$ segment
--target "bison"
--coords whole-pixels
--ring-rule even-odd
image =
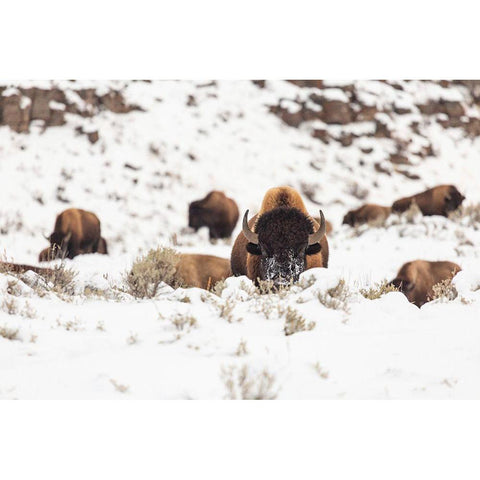
[[[375,204],[366,204],[355,210],[350,210],[344,217],[342,223],[354,227],[354,226],[372,222],[379,222],[383,221],[390,215],[391,211],[390,207],[383,206]]]
[[[448,261],[436,261],[434,262],[422,260],[416,260],[404,264],[400,269],[396,277],[391,283],[403,293],[409,301],[419,307],[429,301],[433,298],[433,286],[443,281],[452,279],[462,268],[455,263]]]
[[[176,276],[186,287],[196,287],[209,290],[218,282],[225,279],[231,275],[230,264],[230,260],[210,255],[194,254],[181,254],[179,262],[176,271]]]
[[[190,203],[189,208],[189,227],[194,228],[196,232],[200,227],[207,226],[209,229],[209,235],[210,239],[225,238],[229,238],[237,223],[239,216],[239,211],[236,202],[232,199],[227,197],[223,192],[217,191],[211,191],[206,197],[200,200]]]
[[[399,199],[392,204],[392,211],[400,213],[409,209],[413,202],[417,204],[423,215],[428,216],[435,215],[448,216],[449,212],[456,210],[462,203],[465,198],[454,185],[440,185],[415,195]]]
[[[101,235],[100,222],[98,218],[94,213],[79,209],[72,208],[64,211],[57,216],[53,233],[47,239],[50,243],[50,247],[43,250],[39,255],[39,262],[68,257],[71,259],[80,254],[91,253],[107,253],[107,245],[105,240]]]
[[[326,222],[323,214],[320,210],[320,222],[318,223],[308,214],[300,194],[291,187],[277,187],[267,191],[263,200],[261,208],[257,215],[248,220],[248,209],[244,214],[242,231],[237,237],[231,253],[231,268],[234,276],[246,275],[257,284],[261,280],[267,280],[272,282],[274,286],[284,285],[292,281],[297,281],[303,271],[316,267],[328,267],[329,250],[326,234]]]

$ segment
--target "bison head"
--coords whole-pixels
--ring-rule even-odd
[[[452,211],[456,210],[462,203],[465,198],[458,190],[455,186],[451,186],[449,192],[445,197],[445,215]]]
[[[201,201],[193,201],[189,206],[189,227],[193,228],[196,231],[200,228],[207,225],[208,221],[207,219],[209,215],[208,211],[202,205]]]
[[[51,245],[49,254],[51,258],[64,258],[67,254],[69,242],[72,236],[72,232],[70,232],[65,235],[60,232],[54,232],[48,237],[44,237],[50,242]]]
[[[298,209],[289,207],[279,207],[260,215],[256,225],[256,232],[252,232],[248,225],[248,209],[245,214],[243,221],[243,233],[249,242],[246,248],[250,254],[260,256],[260,279],[271,281],[277,286],[286,284],[292,281],[297,281],[300,274],[306,269],[306,256],[319,253],[321,249],[320,240],[324,237],[326,230],[326,223],[322,211],[320,211],[320,229],[314,233],[314,225],[311,219]]]

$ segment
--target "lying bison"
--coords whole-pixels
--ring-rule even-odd
[[[366,204],[355,210],[350,210],[344,217],[342,223],[354,227],[354,226],[372,222],[379,222],[383,221],[390,215],[391,211],[390,207],[383,206],[375,204]]]
[[[40,252],[39,259],[40,262],[66,257],[71,259],[78,255],[88,253],[107,253],[107,245],[105,240],[101,235],[100,221],[94,213],[79,209],[72,208],[64,211],[57,216],[53,233],[46,239],[50,241],[50,246]]]
[[[222,238],[229,238],[237,223],[239,215],[239,211],[236,202],[232,199],[227,197],[223,192],[217,191],[211,191],[206,197],[200,200],[192,202],[189,206],[189,227],[195,228],[195,231],[204,226],[209,227],[209,235],[211,239]]]
[[[237,276],[246,275],[258,284],[258,280],[270,280],[276,286],[298,280],[300,274],[304,271],[311,268],[328,266],[329,249],[326,234],[326,222],[321,210],[319,224],[308,214],[300,194],[291,187],[277,187],[267,191],[258,214],[248,220],[248,209],[245,213],[242,232],[238,235],[233,247],[231,257],[231,263],[232,273]]]
[[[214,256],[198,254],[180,254],[180,260],[177,266],[176,276],[181,280],[182,284],[188,287],[196,287],[210,290],[218,282],[225,279],[231,275],[230,264],[230,260]]]
[[[420,260],[416,260],[404,264],[400,269],[396,277],[391,283],[401,291],[406,296],[409,301],[419,307],[429,301],[433,298],[433,286],[445,280],[450,280],[455,274],[461,270],[460,266],[455,263],[448,261],[435,261],[435,262]]]
[[[392,211],[401,213],[409,209],[412,203],[416,203],[424,216],[428,216],[435,215],[448,216],[449,212],[456,210],[462,203],[465,198],[454,185],[442,185],[427,190],[421,193],[400,199],[396,201],[392,204]]]

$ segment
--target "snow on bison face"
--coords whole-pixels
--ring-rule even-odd
[[[250,254],[260,256],[260,279],[272,281],[275,286],[282,285],[298,281],[299,275],[306,269],[306,256],[319,253],[321,248],[319,243],[325,234],[326,228],[326,223],[322,212],[320,210],[320,229],[314,233],[314,225],[311,219],[299,210],[291,207],[279,207],[260,215],[253,233],[248,226],[248,209],[245,213],[243,223],[243,232],[248,241],[247,250]]]

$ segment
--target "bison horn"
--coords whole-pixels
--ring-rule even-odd
[[[309,235],[308,240],[308,245],[312,245],[320,242],[321,238],[322,239],[326,232],[326,224],[323,212],[321,210],[319,211],[320,215],[320,226],[318,230],[312,234]]]
[[[50,237],[46,235],[43,233],[42,232],[42,236],[47,240],[50,241]]]
[[[249,210],[247,209],[244,215],[243,220],[243,225],[242,229],[243,233],[249,242],[258,245],[258,234],[252,232],[248,224],[248,216]]]

